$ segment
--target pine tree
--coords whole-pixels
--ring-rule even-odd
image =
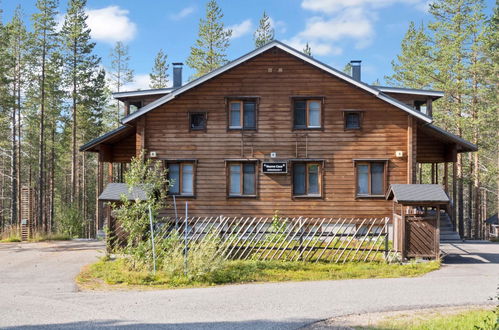
[[[79,179],[77,175],[78,171],[77,142],[79,123],[79,113],[84,105],[82,101],[84,97],[85,84],[91,81],[91,79],[100,62],[100,58],[93,54],[95,43],[91,42],[90,31],[86,23],[87,15],[85,12],[86,0],[70,0],[68,9],[61,32],[64,48],[64,62],[65,76],[68,87],[71,91],[71,150],[71,181],[70,199],[72,203],[76,198],[79,202],[80,198]]]
[[[312,57],[312,51],[310,46],[308,42],[307,42],[303,50],[303,54],[304,53],[307,55]]]
[[[166,88],[168,84],[168,70],[169,66],[167,63],[167,56],[162,49],[160,49],[154,60],[154,65],[150,74],[149,73],[150,78],[150,82],[149,87],[153,89]]]
[[[110,78],[112,87],[115,92],[120,92],[123,86],[129,83],[134,81],[134,71],[129,66],[130,57],[129,54],[128,46],[124,45],[122,41],[118,41],[110,54],[111,62]],[[121,119],[120,102],[121,101],[117,100],[116,107],[116,122],[118,126]],[[126,116],[129,114],[125,111],[124,115]]]
[[[258,48],[264,45],[273,40],[274,40],[274,30],[272,26],[271,21],[269,15],[268,17],[265,11],[264,11],[262,17],[259,22],[259,25],[257,29],[254,33],[254,36],[255,48]]]
[[[486,152],[483,139],[495,134],[494,127],[486,122],[493,122],[485,110],[487,102],[486,92],[491,89],[486,80],[487,75],[484,71],[485,66],[485,58],[482,50],[484,42],[483,33],[485,22],[483,0],[435,0],[430,6],[430,14],[434,17],[426,30],[423,26],[417,29],[412,22],[402,44],[402,52],[393,63],[394,74],[386,78],[389,84],[417,88],[431,88],[445,91],[446,96],[433,105],[434,120],[442,127],[479,145],[480,149],[479,153],[469,154],[465,157],[459,153],[457,163],[457,201],[457,221],[460,233],[469,237],[480,237],[482,216],[480,202],[482,179],[483,153]]]
[[[397,56],[396,60],[392,61],[393,75],[385,78],[390,85],[399,86],[403,86],[409,88],[429,88],[432,75],[434,79],[432,67],[428,61],[431,57],[431,51],[430,40],[423,25],[416,29],[415,22],[410,22],[409,27],[402,41],[401,48],[401,54]]]
[[[51,53],[57,46],[56,19],[58,4],[58,0],[38,0],[36,4],[38,11],[32,17],[34,28],[34,44],[32,57],[34,60],[34,65],[33,72],[39,72],[37,77],[38,81],[36,97],[40,106],[39,115],[38,164],[38,183],[37,206],[37,218],[38,224],[42,226],[43,231],[47,230],[46,216],[44,216],[45,172],[45,128],[47,99],[46,95],[47,85],[47,62]]]
[[[11,161],[11,219],[14,223],[19,217],[19,201],[20,197],[19,190],[19,186],[21,182],[21,96],[24,92],[25,79],[27,59],[27,53],[28,33],[22,19],[21,7],[19,5],[15,10],[13,18],[6,26],[9,32],[9,42],[7,50],[11,56],[12,62],[12,68],[10,71],[11,82],[12,86],[11,90],[13,102],[11,120],[11,152],[12,156]]]
[[[211,0],[207,3],[206,10],[206,18],[200,19],[199,28],[199,34],[197,39],[195,45],[191,47],[191,52],[186,62],[190,67],[196,70],[193,77],[196,78],[210,72],[227,63],[226,51],[229,46],[232,33],[231,29],[225,29],[224,24],[222,21],[223,13],[215,0]]]
[[[347,74],[351,76],[352,76],[352,66],[350,62],[348,62],[344,67],[342,71]]]

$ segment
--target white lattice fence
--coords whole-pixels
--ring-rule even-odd
[[[376,219],[319,218],[255,217],[191,217],[167,218],[155,225],[155,241],[162,240],[174,237],[183,241],[187,247],[187,251],[209,240],[215,240],[217,244],[216,253],[231,259],[275,260],[343,263],[349,261],[371,261],[382,260],[391,261],[394,257],[389,239],[388,218]]]

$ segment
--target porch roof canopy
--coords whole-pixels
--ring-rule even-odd
[[[478,151],[478,147],[472,143],[435,125],[431,124],[427,124],[422,126],[424,132],[427,133],[446,144],[452,144],[456,145],[457,152],[473,152]]]
[[[130,126],[123,125],[100,136],[88,142],[80,147],[80,151],[97,152],[99,151],[99,147],[103,144],[111,144],[119,141],[124,138],[129,136],[135,132],[135,128]]]
[[[446,204],[450,202],[450,200],[446,193],[440,185],[436,184],[392,184],[389,189],[385,199],[392,199],[396,202],[401,204],[422,205],[435,205]]]
[[[138,187],[134,187],[133,186],[131,190],[128,184],[122,183],[109,183],[105,188],[99,197],[99,201],[116,202],[122,200],[122,195],[126,196],[127,200],[134,201],[136,200],[145,201],[147,200],[146,192],[142,189]]]

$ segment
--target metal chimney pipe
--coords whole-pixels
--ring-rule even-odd
[[[353,79],[360,82],[361,80],[361,60],[352,60],[350,62],[352,69],[352,75]]]
[[[179,62],[175,63],[172,63],[173,67],[173,88],[178,88],[182,86],[182,71],[183,63]]]

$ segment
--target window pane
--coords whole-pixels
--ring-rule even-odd
[[[183,164],[182,171],[182,194],[191,195],[193,194],[193,165],[191,164]]]
[[[240,169],[240,165],[236,164],[232,165],[230,165],[230,188],[229,193],[232,195],[240,195],[241,193],[240,180],[240,174],[241,176]]]
[[[293,194],[296,195],[304,195],[306,192],[305,193],[306,168],[305,164],[294,164],[293,171]]]
[[[371,166],[371,194],[376,195],[380,195],[384,194],[383,188],[384,174],[384,164],[382,163],[372,163]]]
[[[205,118],[205,114],[191,114],[191,116],[190,125],[191,129],[204,129],[206,124]]]
[[[243,194],[246,195],[255,195],[255,164],[253,163],[245,163],[243,166],[243,173],[244,171],[243,180]]]
[[[253,102],[245,102],[244,105],[244,116],[243,121],[244,119],[243,127],[246,128],[253,129],[251,128],[256,128],[256,104]]]
[[[348,113],[346,116],[346,128],[352,129],[356,129],[360,128],[360,114],[356,113]]]
[[[179,194],[179,164],[169,164],[168,169],[168,177],[172,186],[170,186],[169,191],[170,194]]]
[[[309,165],[308,168],[308,194],[319,194],[319,166],[317,165]]]
[[[320,121],[320,102],[318,101],[311,101],[313,102],[309,102],[309,127],[319,127],[321,126]]]
[[[240,113],[241,109],[241,105],[239,102],[235,102],[230,104],[230,122],[229,126],[232,127],[240,127],[241,123],[240,125],[241,114]]]
[[[303,128],[306,127],[306,101],[295,101],[294,104],[294,126]]]
[[[369,181],[368,174],[368,165],[358,165],[357,168],[357,192],[358,194],[367,195],[368,193],[368,179]]]

